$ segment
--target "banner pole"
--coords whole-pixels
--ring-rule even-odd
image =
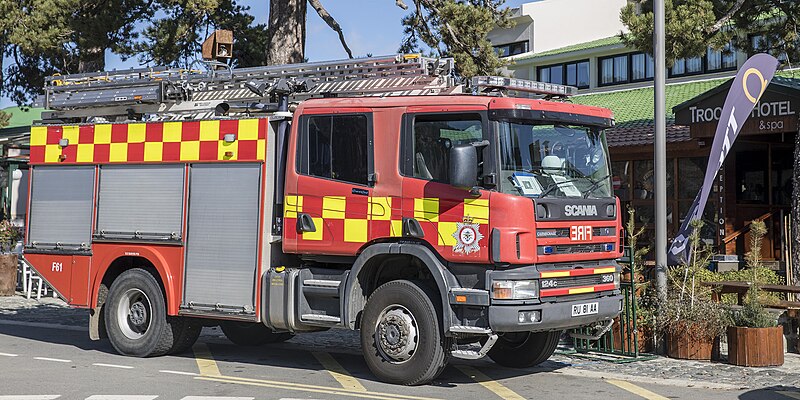
[[[665,98],[665,76],[666,72],[665,53],[665,11],[664,0],[654,0],[654,62],[655,66],[654,77],[654,101],[655,141],[654,145],[655,183],[655,237],[656,287],[659,300],[664,301],[666,294],[667,279],[666,275],[667,261],[667,218],[666,155],[666,121]]]

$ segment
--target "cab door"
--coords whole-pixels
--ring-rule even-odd
[[[286,226],[284,230],[293,229],[297,232],[296,251],[302,253],[341,255],[355,255],[369,239],[369,226],[367,214],[373,181],[373,139],[372,114],[367,110],[340,110],[335,114],[306,114],[299,118],[296,159],[297,175],[296,193],[287,193],[287,209],[295,216],[294,226]],[[290,224],[292,220],[287,218],[286,223]]]
[[[451,186],[449,178],[449,151],[451,147],[483,141],[488,138],[486,113],[482,110],[470,109],[455,111],[451,108],[417,107],[405,117],[403,133],[403,205],[404,227],[408,231],[409,220],[421,227],[424,233],[424,239],[447,260],[469,262],[489,261],[489,233],[490,235],[489,191],[481,189],[479,194],[473,194],[468,190]],[[484,147],[478,149],[479,161],[483,163],[484,169],[479,168],[479,175],[489,174],[491,149]]]

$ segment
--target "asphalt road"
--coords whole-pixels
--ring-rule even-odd
[[[95,342],[89,340],[85,329],[73,327],[60,328],[0,320],[0,399],[67,399],[118,400],[173,399],[196,400],[229,399],[378,399],[405,400],[440,399],[641,399],[742,399],[800,399],[800,393],[765,390],[743,391],[717,390],[657,384],[632,377],[607,379],[556,362],[548,362],[542,367],[524,370],[505,369],[485,360],[470,362],[455,360],[433,384],[415,387],[393,386],[376,381],[367,368],[358,348],[356,336],[346,332],[306,334],[281,344],[253,348],[239,347],[230,343],[215,330],[207,328],[192,351],[181,355],[142,359],[118,356],[107,341]]]

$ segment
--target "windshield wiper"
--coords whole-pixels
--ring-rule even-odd
[[[568,179],[560,182],[556,181],[555,181],[549,185],[548,186],[539,196],[539,198],[542,198],[546,196],[556,189],[559,188],[563,184],[571,183],[584,178],[571,178],[573,179]]]
[[[612,175],[610,174],[596,180],[586,177],[592,182],[590,186],[582,192],[584,196],[584,198],[588,198],[589,195],[595,190],[600,187],[601,184]]]

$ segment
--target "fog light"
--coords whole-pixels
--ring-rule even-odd
[[[539,318],[538,316],[538,312],[536,311],[520,311],[518,314],[518,322],[521,323],[530,323],[537,322]]]
[[[605,251],[609,252],[614,251],[615,246],[614,245],[613,243],[606,243],[605,246]]]
[[[543,254],[548,255],[553,253],[553,247],[551,246],[544,246],[543,249]]]

